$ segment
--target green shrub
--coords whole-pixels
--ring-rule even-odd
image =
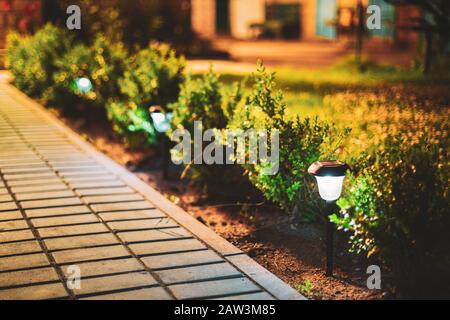
[[[160,45],[152,45],[150,48],[139,51],[131,60],[130,65],[123,77],[119,81],[120,89],[128,101],[140,106],[147,107],[157,105],[165,109],[169,103],[176,101],[180,90],[180,86],[184,80],[184,74],[185,62],[183,57],[180,58],[176,56],[176,52],[165,43]]]
[[[121,42],[112,42],[104,35],[101,34],[97,36],[95,41],[91,48],[93,57],[93,64],[89,73],[89,75],[93,83],[94,87],[99,103],[103,104],[107,103],[109,99],[117,99],[117,97],[121,97],[121,89],[119,85],[119,81],[130,67],[127,60],[128,52]]]
[[[314,119],[295,117],[291,117],[287,114],[282,92],[276,90],[274,73],[267,73],[264,66],[260,63],[255,80],[254,89],[244,105],[240,105],[233,113],[229,128],[236,129],[241,128],[245,130],[250,129],[269,131],[276,129],[279,133],[279,171],[274,175],[263,175],[265,168],[264,164],[244,165],[250,180],[264,195],[267,199],[275,203],[288,212],[297,214],[307,220],[315,219],[317,214],[321,212],[322,203],[314,192],[314,183],[307,173],[308,166],[319,159],[332,158],[336,157],[334,153],[346,132],[339,132],[330,124]],[[249,150],[247,145],[247,160]]]
[[[402,132],[387,137],[379,150],[361,158],[356,165],[358,172],[349,179],[350,186],[339,203],[342,210],[341,214],[332,217],[338,227],[348,232],[353,251],[366,253],[380,258],[393,274],[396,287],[404,295],[416,297],[432,297],[444,293],[449,294],[450,252],[447,247],[450,242],[449,188],[448,183],[450,178],[448,132],[448,124],[441,122],[434,130]]]
[[[53,76],[57,69],[56,61],[68,52],[72,43],[72,39],[68,33],[50,24],[48,24],[31,36],[22,36],[16,33],[10,33],[7,40],[7,48],[6,67],[12,72],[14,79],[14,84],[20,89],[29,95],[35,97],[40,97],[45,96],[46,91],[54,85]]]
[[[44,98],[50,104],[57,106],[61,106],[66,110],[78,105],[82,102],[88,102],[91,107],[94,106],[103,109],[108,100],[113,99],[118,99],[121,95],[118,84],[118,79],[125,74],[127,52],[121,43],[112,43],[102,35],[97,35],[95,42],[91,47],[81,44],[76,45],[62,57],[55,62],[56,71],[53,77],[55,84]],[[89,92],[80,92],[76,85],[76,80],[83,77],[89,78],[92,83],[92,90]]]
[[[138,146],[145,142],[152,145],[157,143],[157,133],[154,128],[150,117],[149,108],[153,106],[159,106],[163,111],[168,111],[168,105],[176,100],[179,94],[180,87],[184,80],[184,73],[185,62],[183,57],[177,57],[175,51],[167,45],[163,44],[161,45],[154,45],[147,49],[139,51],[128,63],[128,67],[123,76],[118,81],[121,97],[121,99],[110,102],[107,107],[109,117],[112,121],[115,129],[119,134],[123,135],[130,146]]]
[[[230,110],[234,110],[242,99],[240,90],[240,86],[236,84],[233,91],[226,90],[220,81],[219,76],[211,70],[195,80],[189,76],[181,89],[178,101],[170,106],[174,112],[172,123],[172,130],[181,129],[185,129],[189,131],[193,139],[194,135],[194,121],[201,121],[203,126],[202,130],[214,129],[221,130],[226,128],[227,124],[227,120],[226,113]],[[226,165],[218,165],[196,164],[192,163],[186,167],[186,172],[191,179],[202,182],[205,187],[204,191],[209,193],[217,187],[221,184],[225,184],[232,181],[237,176],[232,173],[236,168]],[[214,141],[224,147],[223,141]],[[194,140],[190,143],[194,146]],[[173,132],[168,132],[169,136]]]

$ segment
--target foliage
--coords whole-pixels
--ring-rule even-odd
[[[285,210],[291,213],[301,214],[304,219],[314,219],[320,210],[320,203],[313,193],[313,184],[307,172],[308,167],[314,162],[320,159],[336,157],[335,152],[346,132],[339,132],[330,124],[311,118],[302,119],[298,116],[292,117],[287,114],[286,107],[281,91],[276,91],[274,73],[267,73],[264,67],[260,64],[255,80],[255,85],[253,91],[247,99],[246,104],[241,106],[241,110],[235,110],[233,117],[230,124],[230,128],[236,128],[262,130],[269,132],[276,129],[279,133],[279,171],[274,175],[263,175],[267,165],[260,163],[253,165],[244,165],[250,180],[257,188],[261,190],[267,199],[279,205]],[[247,147],[247,159],[249,151]]]
[[[448,283],[450,263],[450,256],[448,248],[450,241],[450,217],[448,213],[449,201],[449,190],[448,183],[450,176],[448,126],[448,112],[431,118],[428,114],[418,111],[408,120],[403,118],[395,131],[388,131],[377,149],[372,151],[361,157],[355,164],[356,172],[349,180],[350,186],[339,203],[342,209],[341,215],[333,215],[333,220],[342,229],[348,231],[352,250],[378,256],[393,273],[398,289],[411,295],[433,296],[447,289],[441,284]]]
[[[202,130],[213,129],[221,130],[226,128],[227,124],[227,120],[226,113],[230,110],[234,110],[237,104],[239,104],[242,98],[239,85],[236,83],[232,91],[225,90],[217,75],[211,70],[196,80],[189,76],[183,85],[177,102],[171,105],[174,111],[172,123],[172,130],[167,134],[171,135],[174,129],[185,129],[189,131],[192,137],[194,137],[194,121],[201,121],[203,126]],[[222,165],[217,165],[193,164],[188,165],[186,171],[192,179],[197,180],[209,185],[209,191],[219,184],[224,183],[233,179],[234,175],[230,173],[230,166]],[[214,141],[219,144],[223,144],[223,141]],[[192,145],[195,141],[191,141]]]
[[[7,47],[6,66],[12,73],[14,77],[14,84],[26,93],[34,97],[42,97],[48,89],[54,85],[54,81],[53,76],[57,69],[56,61],[69,50],[73,39],[65,31],[48,24],[32,36],[22,36],[16,33],[9,33],[7,41]]]
[[[119,80],[120,89],[127,100],[141,106],[150,106],[157,105],[165,109],[169,103],[174,102],[178,96],[181,84],[184,80],[184,74],[185,62],[183,57],[177,57],[176,52],[168,44],[154,44],[150,48],[139,51],[131,60],[130,65],[123,78]]]
[[[179,94],[181,84],[184,82],[184,74],[185,62],[183,57],[178,57],[173,49],[169,46],[165,44],[153,45],[149,48],[140,51],[128,61],[128,67],[125,73],[118,81],[121,97],[120,99],[111,101],[107,106],[108,115],[114,125],[115,130],[120,134],[124,136],[129,145],[134,146],[139,146],[146,141],[152,145],[157,143],[157,133],[153,126],[150,115],[149,108],[153,106],[157,106],[164,111],[168,111],[168,105],[176,100]]]
[[[55,58],[55,68],[53,76],[53,84],[43,96],[43,100],[48,104],[55,106],[63,106],[64,111],[69,111],[73,109],[83,102],[87,103],[91,106],[95,106],[99,109],[103,109],[107,101],[112,98],[119,96],[120,92],[118,84],[119,77],[122,77],[125,72],[127,52],[121,43],[111,43],[104,35],[97,35],[96,39],[93,45],[89,47],[81,43],[76,44],[73,48],[62,56]],[[92,83],[93,87],[91,92],[80,92],[76,85],[76,81],[83,77],[88,78]]]

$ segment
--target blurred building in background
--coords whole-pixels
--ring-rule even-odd
[[[0,0],[0,48],[3,48],[6,36],[8,30],[13,29],[24,31],[24,32],[31,31],[41,23],[42,16],[41,9],[41,0]]]
[[[195,32],[208,39],[214,39],[220,37],[229,37],[242,40],[267,39],[312,40],[317,39],[340,40],[352,37],[357,21],[356,11],[358,0],[191,0],[192,26]],[[413,16],[418,16],[419,12],[414,7],[408,6],[395,7],[381,0],[363,0],[362,3],[365,8],[369,5],[374,4],[381,6],[382,30],[367,30],[369,37],[387,41],[394,44],[407,45],[415,44],[417,40],[417,33],[400,27]]]

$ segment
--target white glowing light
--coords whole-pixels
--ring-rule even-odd
[[[78,78],[76,81],[76,83],[78,90],[82,93],[87,93],[92,90],[92,83],[89,78],[83,77],[82,78]]]
[[[335,177],[331,176],[316,176],[319,192],[321,198],[327,201],[334,201],[340,198],[342,192],[345,176],[339,176]]]
[[[155,128],[159,133],[163,133],[167,132],[170,128],[170,122],[172,118],[173,114],[169,113],[165,114],[161,112],[154,112],[150,114]]]

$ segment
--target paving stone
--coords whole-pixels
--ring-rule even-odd
[[[39,244],[36,240],[28,240],[30,241],[16,242],[14,243],[0,244],[0,256],[7,256],[24,254],[33,253],[37,253],[42,252],[42,250]]]
[[[182,228],[174,228],[172,229],[166,229],[150,230],[140,231],[122,232],[118,233],[119,238],[123,241],[127,243],[146,242],[151,242],[167,240],[172,240],[192,238],[193,237],[189,232]]]
[[[257,293],[238,295],[230,296],[214,299],[211,300],[230,300],[237,301],[242,300],[246,301],[253,300],[251,301],[260,300],[275,300],[272,296],[267,293],[263,292],[257,292]]]
[[[0,300],[35,300],[54,299],[58,299],[65,298],[68,296],[62,284],[58,283],[52,284],[38,285],[32,286],[12,289],[0,290]]]
[[[12,230],[19,230],[28,229],[28,225],[25,220],[14,220],[16,221],[12,221],[0,222],[0,233],[5,231],[12,232]]]
[[[45,162],[36,160],[32,160],[24,163],[22,162],[9,163],[5,163],[1,164],[1,168],[4,169],[24,168],[47,168],[47,166]]]
[[[139,263],[137,259],[133,258],[125,258],[127,259],[113,260],[107,260],[92,262],[80,263],[76,265],[80,268],[80,273],[82,278],[97,276],[111,275],[121,273],[126,273],[138,271],[144,271],[144,267]],[[67,269],[71,266],[63,266],[62,269],[63,272],[67,277],[72,273]]]
[[[107,228],[101,223],[84,225],[66,226],[60,227],[40,228],[39,233],[42,238],[61,237],[69,236],[82,235],[101,233],[105,233],[109,232]]]
[[[140,201],[138,202],[128,202],[120,203],[106,204],[102,204],[92,205],[92,207],[95,211],[99,213],[102,212],[123,211],[135,210],[142,209],[151,209],[155,207],[148,202],[146,201]]]
[[[58,207],[74,205],[82,204],[82,202],[79,198],[75,197],[71,198],[53,199],[39,200],[25,201],[21,201],[21,204],[22,208],[26,209],[43,208]]]
[[[18,174],[10,174],[4,175],[4,179],[8,181],[22,180],[33,179],[35,180],[40,179],[46,179],[50,178],[57,177],[55,173],[50,171],[48,173],[42,172],[43,173],[38,173]]]
[[[3,211],[8,211],[12,210],[17,209],[17,205],[13,202],[3,202],[5,203],[0,203],[0,212]]]
[[[165,284],[171,284],[187,282],[195,282],[207,280],[215,280],[223,278],[236,277],[243,275],[228,263],[217,263],[219,264],[197,266],[173,269],[158,271],[156,273],[161,279]]]
[[[0,195],[5,195],[9,194],[8,190],[2,186],[4,186],[4,185],[2,181],[0,181]]]
[[[98,215],[105,221],[131,220],[139,220],[153,218],[163,218],[168,217],[164,213],[159,210],[155,209],[148,210],[127,211],[107,212]]]
[[[11,188],[12,192],[17,194],[28,193],[37,193],[46,192],[59,191],[68,190],[68,188],[64,183],[60,182],[58,183],[51,184],[45,185],[31,186],[13,187]]]
[[[28,217],[40,217],[59,216],[79,214],[87,213],[91,213],[91,212],[87,206],[82,205],[80,206],[57,207],[53,208],[34,209],[30,209],[24,211]]]
[[[104,167],[95,162],[89,162],[85,163],[81,162],[74,162],[72,163],[58,163],[52,167],[60,172],[64,172],[81,170],[86,171],[96,170]]]
[[[232,279],[209,281],[194,283],[173,285],[169,287],[178,299],[198,299],[212,297],[218,297],[224,295],[236,295],[242,293],[250,293],[261,290],[256,285],[246,278],[238,278],[236,279]]]
[[[70,167],[78,167],[89,166],[98,165],[98,163],[90,159],[83,160],[69,161],[70,160],[66,161],[63,159],[62,159],[55,161],[51,161],[52,165],[52,167],[56,169],[57,171],[59,168]]]
[[[105,170],[97,170],[95,171],[70,171],[60,172],[60,175],[65,178],[74,177],[90,177],[94,178],[97,176],[101,176],[111,174],[109,171]]]
[[[15,151],[17,152],[6,153],[0,154],[0,158],[2,161],[3,162],[15,162],[16,160],[29,159],[39,159],[34,153],[33,151],[26,151],[20,152],[22,151]]]
[[[81,196],[88,196],[103,195],[124,194],[131,194],[135,193],[135,191],[129,187],[119,187],[115,188],[101,188],[87,189],[83,189],[77,190],[77,194]]]
[[[5,212],[0,212],[0,221],[5,221],[22,219],[23,218],[21,212],[19,211],[3,211]]]
[[[129,246],[134,253],[141,256],[144,255],[150,255],[171,253],[178,252],[193,251],[207,248],[203,244],[195,239],[185,239],[187,240],[164,241],[160,242],[156,242],[135,244],[130,244]]]
[[[172,300],[171,296],[161,287],[154,287],[152,288],[147,288],[129,291],[113,293],[113,294],[98,295],[90,297],[84,298],[81,300],[105,300],[109,301],[114,300]]]
[[[41,253],[36,253],[38,254],[33,254],[16,256],[4,257],[0,258],[0,270],[5,271],[12,270],[29,269],[39,267],[44,267],[51,266],[45,254]]]
[[[129,194],[127,195],[118,195],[96,196],[87,196],[83,197],[83,199],[86,203],[91,204],[113,203],[117,202],[132,201],[141,201],[145,199],[140,195],[138,194]]]
[[[54,269],[50,267],[51,268],[42,268],[38,269],[17,271],[2,273],[0,273],[0,288],[10,287],[30,284],[50,282],[59,280],[58,276]]]
[[[74,291],[76,295],[83,295],[106,292],[118,290],[137,288],[149,286],[153,286],[157,285],[156,280],[152,277],[150,273],[146,272],[134,272],[136,273],[94,278],[84,279],[81,280],[81,289],[75,289]]]
[[[12,174],[10,175],[19,174],[27,174],[32,173],[30,174],[39,173],[49,173],[53,172],[46,166],[34,167],[26,166],[28,167],[12,168],[7,169],[3,168],[1,170],[3,174]]]
[[[76,148],[68,147],[63,147],[55,149],[56,148],[45,148],[41,147],[40,149],[39,147],[39,153],[45,157],[51,157],[54,155],[58,156],[56,157],[61,157],[62,154],[75,154],[80,151]]]
[[[167,268],[171,268],[203,264],[209,264],[223,262],[225,261],[222,258],[212,250],[204,250],[202,251],[187,252],[183,253],[169,254],[154,256],[142,257],[141,259],[150,269],[155,270]]]
[[[110,233],[106,233],[104,234],[91,235],[83,236],[78,236],[59,238],[45,239],[44,241],[49,251],[81,248],[100,246],[116,245],[121,244],[114,235]],[[104,246],[103,250],[108,250],[108,248]]]
[[[29,200],[44,200],[62,198],[74,197],[75,195],[72,191],[68,190],[63,190],[61,191],[49,191],[45,192],[29,193],[17,193],[16,195],[16,199],[20,201]]]
[[[56,252],[52,253],[57,263],[62,264],[72,264],[85,261],[104,260],[116,258],[130,258],[131,256],[129,252],[121,245],[114,246],[108,247],[106,251],[104,247],[94,248],[88,248],[68,250]]]
[[[11,195],[7,194],[0,194],[0,202],[9,202],[13,201],[13,197],[12,199]]]
[[[12,242],[19,241],[32,240],[35,238],[31,230],[20,230],[22,231],[8,232],[4,232],[0,233],[0,243]]]
[[[279,299],[285,300],[298,299],[305,299],[304,297],[299,295],[297,291],[287,285],[280,279],[276,277],[271,273],[260,265],[254,262],[247,254],[238,255],[227,257],[229,262],[240,267],[238,268],[247,274],[251,275],[253,280],[263,287],[268,289],[269,292],[274,295]]]
[[[178,224],[171,219],[167,218],[161,218],[163,219],[158,219],[136,220],[131,221],[109,222],[107,223],[109,227],[113,230],[120,232],[120,231],[135,230],[156,229],[171,228],[178,227]]]
[[[43,163],[41,159],[40,158],[36,156],[31,156],[33,157],[25,157],[18,159],[4,159],[0,158],[0,167],[8,167],[17,165],[18,166],[23,166],[38,163],[42,164]]]
[[[105,181],[100,181],[82,182],[84,181],[78,182],[71,182],[70,185],[75,189],[89,188],[87,189],[95,188],[109,187],[120,186],[125,186],[125,185],[122,181],[116,180],[109,180]]]
[[[97,164],[85,165],[77,165],[79,164],[69,166],[67,165],[60,165],[56,167],[58,171],[62,174],[67,174],[68,176],[85,175],[107,175],[111,174],[111,172],[105,169],[105,167],[96,163]]]
[[[110,182],[112,183],[121,182],[123,183],[118,186],[125,186],[125,184],[117,178],[117,176],[110,174],[106,175],[92,177],[90,176],[73,176],[65,177],[64,180],[69,183],[71,184],[92,183],[105,183]],[[108,187],[117,187],[114,185],[110,186],[105,186]],[[95,186],[91,188],[96,188]]]
[[[98,218],[93,214],[81,214],[83,215],[63,216],[58,217],[40,218],[36,218],[32,219],[33,225],[37,228],[57,226],[64,226],[81,224],[96,223],[100,222]]]
[[[55,176],[56,177],[48,178],[32,179],[20,180],[16,180],[8,181],[8,185],[11,187],[28,186],[41,186],[57,184],[61,183],[61,181],[59,177]]]

